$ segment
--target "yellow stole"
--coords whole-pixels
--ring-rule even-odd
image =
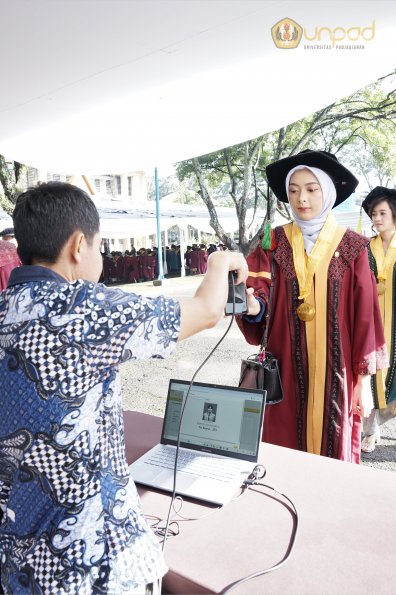
[[[382,239],[380,234],[379,234],[369,242],[376,262],[377,268],[377,276],[379,280],[387,280],[388,274],[392,271],[396,256],[396,232],[394,232],[391,242],[390,242],[385,256],[384,252]]]
[[[393,313],[392,309],[393,293],[393,268],[396,261],[396,233],[394,233],[385,256],[382,241],[380,234],[370,241],[370,247],[376,262],[377,268],[377,278],[381,281],[386,281],[384,293],[378,295],[379,304],[384,331],[388,353],[391,354],[392,325]],[[379,408],[386,408],[385,383],[388,369],[378,370],[376,377],[376,384]]]
[[[284,227],[286,235],[292,247],[294,265],[299,283],[300,296],[315,307],[316,313],[314,319],[305,323],[307,343],[309,373],[308,380],[307,435],[307,451],[316,454],[320,454],[321,450],[323,424],[324,396],[327,362],[327,277],[329,264],[346,230],[338,226],[333,215],[330,213],[318,237],[311,254],[307,257],[302,240],[293,241],[293,228],[296,224],[288,224]]]
[[[293,252],[293,261],[299,285],[299,299],[305,299],[310,295],[313,284],[313,279],[317,269],[322,262],[328,252],[338,225],[333,215],[330,212],[309,256],[305,252],[303,235],[299,226],[295,223],[292,224],[292,239],[291,243]]]

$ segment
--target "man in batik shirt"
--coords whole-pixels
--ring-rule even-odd
[[[227,297],[228,270],[238,270],[238,281],[246,280],[247,268],[244,258],[238,253],[216,253],[209,261],[208,272],[193,298],[177,301],[160,297],[151,299],[97,284],[102,268],[98,213],[92,200],[81,190],[68,184],[48,183],[26,191],[18,197],[14,213],[14,229],[23,266],[13,271],[7,288],[0,296],[0,547],[2,591],[7,594],[70,594],[150,592],[150,586],[167,572],[161,549],[142,514],[135,486],[130,476],[125,456],[122,409],[118,365],[129,359],[163,358],[171,354],[178,341],[217,323],[221,316]]]

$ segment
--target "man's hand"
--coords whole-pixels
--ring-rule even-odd
[[[229,251],[224,251],[220,252],[214,252],[209,256],[208,261],[208,268],[211,268],[213,266],[218,266],[218,263],[223,261],[224,259],[228,259],[228,271],[237,271],[237,276],[235,282],[236,286],[237,285],[246,281],[248,274],[248,266],[246,261],[244,257],[241,253],[237,252]]]
[[[352,401],[352,412],[362,417],[368,417],[373,409],[373,399],[371,389],[371,376],[363,376],[359,375],[357,382],[354,388],[353,396]]]
[[[236,271],[236,284],[245,282],[248,275],[248,266],[244,257],[241,253],[230,251],[219,251],[211,254],[208,259],[208,267],[205,275],[193,298],[183,298],[179,300],[181,308],[181,320],[179,341],[205,329],[212,328],[222,317],[228,294],[228,275],[230,271]]]

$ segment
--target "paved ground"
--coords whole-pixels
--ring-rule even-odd
[[[163,415],[169,378],[174,378],[190,380],[195,371],[224,333],[229,323],[229,319],[225,318],[213,329],[204,332],[181,343],[172,357],[165,360],[129,362],[121,367],[122,384],[125,408],[159,416]],[[234,323],[224,340],[195,379],[200,381],[234,385],[238,383],[240,359],[254,352],[255,348],[247,345],[235,323]],[[192,296],[200,280],[200,277],[185,277],[166,280],[161,287],[154,287],[152,283],[146,283],[123,285],[122,289],[150,296],[163,294],[176,297]],[[363,454],[362,463],[381,469],[396,471],[396,419],[383,426],[383,441],[372,454]]]

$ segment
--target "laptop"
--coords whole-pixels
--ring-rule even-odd
[[[182,420],[180,436],[180,445],[176,478],[176,494],[221,505],[230,501],[253,469],[258,459],[267,391],[204,383],[194,382],[188,396]],[[170,379],[160,444],[158,444],[129,466],[133,479],[137,483],[166,491],[173,491],[175,455],[182,407],[190,384],[189,381]]]

